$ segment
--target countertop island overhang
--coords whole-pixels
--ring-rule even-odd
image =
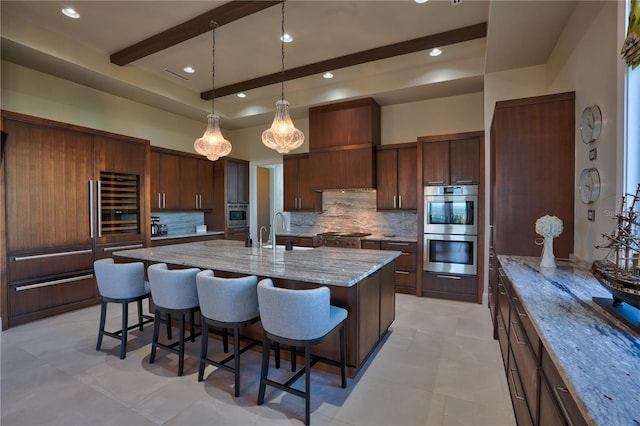
[[[242,242],[225,240],[207,241],[128,250],[114,252],[114,256],[141,260],[151,263],[164,263],[177,267],[194,267],[213,270],[217,275],[226,277],[253,275],[263,278],[271,278],[276,286],[297,289],[304,289],[328,286],[331,291],[331,303],[347,309],[349,315],[347,321],[347,363],[349,376],[354,377],[370,355],[382,340],[395,318],[395,261],[402,253],[398,251],[360,250],[322,247],[313,249],[296,249],[288,251],[278,245],[275,251],[271,248],[245,247]],[[339,340],[337,335],[330,337],[314,348],[313,353],[334,360],[339,360]],[[257,323],[246,330],[246,336],[256,339],[262,339],[261,323]]]

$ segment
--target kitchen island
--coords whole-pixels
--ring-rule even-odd
[[[314,249],[296,247],[289,252],[280,246],[273,248],[245,247],[243,242],[224,240],[204,241],[114,252],[114,256],[137,259],[152,263],[163,262],[175,267],[194,267],[214,270],[217,276],[230,277],[253,275],[263,278],[271,278],[276,286],[295,289],[305,289],[327,286],[331,289],[331,303],[347,309],[349,315],[347,321],[347,363],[349,376],[354,377],[370,355],[381,341],[395,317],[395,261],[402,253],[398,251],[356,250],[323,247]],[[314,348],[314,354],[339,361],[339,338],[336,333]],[[258,323],[246,330],[247,337],[262,339],[262,326]]]

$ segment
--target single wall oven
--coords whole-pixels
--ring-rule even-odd
[[[424,247],[423,270],[429,272],[468,275],[477,275],[478,227],[478,185],[459,185],[457,186],[424,186]]]
[[[228,227],[231,228],[248,227],[248,204],[238,203],[240,204],[228,204],[227,209],[228,223]]]

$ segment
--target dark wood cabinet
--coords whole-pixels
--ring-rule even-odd
[[[180,188],[180,157],[179,155],[156,150],[151,150],[151,197],[152,211],[167,210],[179,211],[181,207]]]
[[[417,211],[417,190],[416,186],[417,178],[417,149],[415,143],[407,144],[378,146],[377,151],[376,166],[377,210],[383,211],[387,210]]]
[[[584,418],[561,377],[520,299],[514,290],[513,285],[500,266],[500,262],[496,259],[498,276],[495,301],[494,335],[499,342],[514,411],[518,425],[586,425]]]
[[[394,241],[382,240],[380,247],[381,250],[393,250],[402,252],[401,256],[396,259],[395,280],[395,292],[416,295],[417,263],[417,243],[408,241]]]
[[[554,242],[554,252],[557,257],[566,258],[573,252],[574,238],[574,204],[575,194],[574,171],[575,131],[575,92],[557,94],[524,99],[496,102],[491,131],[491,224],[493,228],[493,244],[496,254],[539,256],[542,248],[534,243],[539,236],[535,233],[535,221],[546,214],[557,216],[563,221],[564,231]]]
[[[239,160],[226,159],[227,169],[227,203],[249,203],[249,171],[248,162]]]
[[[464,185],[480,183],[480,163],[481,135],[474,132],[466,134],[452,135],[442,140],[443,136],[433,137],[421,137],[418,141],[423,143],[423,185]]]
[[[375,187],[375,148],[380,142],[380,106],[371,98],[325,105],[309,109],[309,126],[310,186],[312,190],[337,189],[370,188]]]
[[[98,303],[99,297],[93,273],[93,261],[104,256],[107,247],[134,245],[142,247],[146,243],[149,211],[146,189],[149,164],[149,142],[142,140],[44,119],[2,111],[3,128],[11,137],[4,160],[6,209],[6,251],[6,277],[0,298],[7,300],[6,324],[10,326]]]
[[[307,211],[318,212],[322,211],[322,192],[311,190],[310,183],[310,162],[308,154],[284,155],[283,162],[284,196],[283,205],[285,211]]]
[[[279,235],[281,236],[276,236],[276,245],[286,245],[287,241],[291,241],[292,246],[305,247],[313,247],[313,237],[297,236],[285,236]]]
[[[422,295],[429,297],[441,298],[455,300],[470,302],[477,302],[478,296],[478,276],[474,275],[458,275],[442,273],[423,272],[422,283]]]
[[[180,175],[181,209],[186,210],[205,210],[212,209],[213,201],[213,166],[212,161],[183,156],[180,159]]]

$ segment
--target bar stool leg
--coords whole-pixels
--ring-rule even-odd
[[[305,426],[310,424],[310,386],[311,354],[310,356],[311,349],[311,345],[307,343],[305,346]]]
[[[204,319],[202,322],[201,349],[201,356],[198,377],[198,382],[202,382],[206,363],[205,358],[206,360],[208,349],[208,324]]]
[[[144,331],[143,328],[143,323],[142,304],[142,300],[138,300],[137,302],[138,312],[138,317],[139,331]]]
[[[234,327],[234,340],[233,344],[234,348],[234,367],[235,389],[235,396],[238,397],[240,392],[240,356],[239,331],[239,327]]]
[[[103,299],[101,302],[101,315],[100,319],[99,332],[96,348],[96,350],[100,350],[103,338],[106,318],[107,304]]]
[[[124,359],[126,355],[127,332],[128,324],[128,303],[122,303],[122,323],[121,338],[121,342],[120,359]]]
[[[265,390],[266,388],[266,383],[268,375],[269,365],[270,347],[271,345],[268,338],[265,333],[263,337],[263,351],[262,356],[261,375],[259,388],[259,392],[257,402],[258,405],[262,405],[264,401]]]
[[[156,308],[154,318],[154,327],[151,352],[149,361],[152,365],[155,361],[156,349],[157,349],[156,344],[158,343],[160,323],[160,318],[161,314],[159,310]]]

